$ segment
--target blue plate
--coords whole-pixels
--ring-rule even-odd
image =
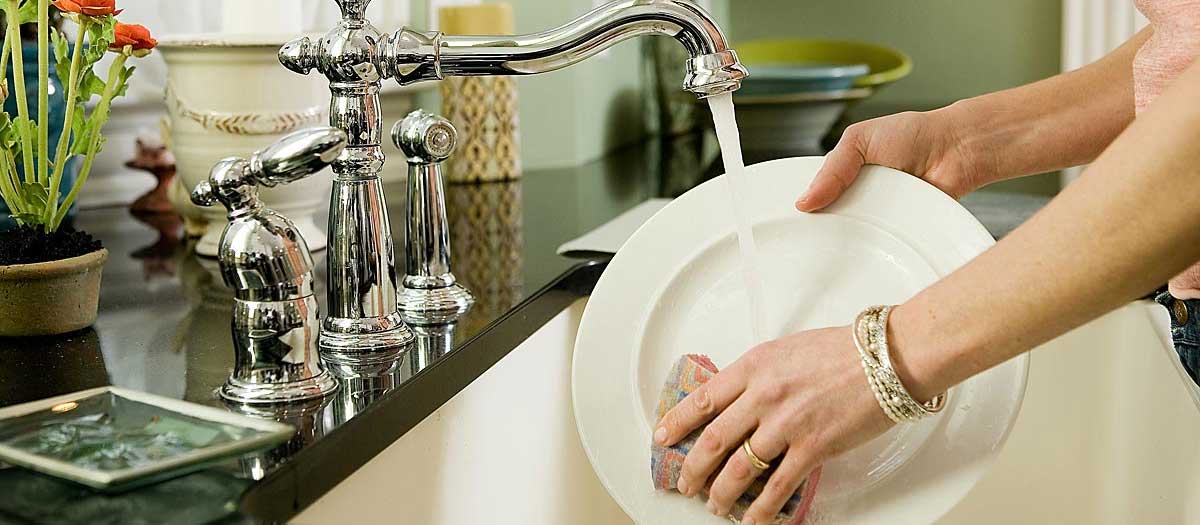
[[[743,95],[780,95],[798,93],[843,90],[851,88],[856,80],[870,72],[870,67],[865,64],[761,64],[749,66],[750,76],[744,80],[738,94]]]

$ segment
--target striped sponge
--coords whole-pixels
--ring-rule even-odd
[[[708,357],[701,355],[684,355],[674,366],[663,388],[656,414],[659,419],[690,393],[716,375],[718,370]],[[674,446],[664,447],[651,443],[651,474],[655,488],[659,490],[674,490],[685,457],[702,432],[702,427]],[[771,524],[776,525],[801,525],[812,502],[820,473],[818,468],[786,503],[781,512]],[[763,473],[733,505],[729,516],[738,522],[756,497],[761,493],[773,469]]]

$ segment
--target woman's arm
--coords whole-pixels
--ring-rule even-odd
[[[928,397],[1147,293],[1200,258],[1200,70],[1199,61],[1173,82],[1169,89],[1096,160],[1082,176],[1028,222],[971,263],[921,293],[892,313],[895,344],[901,357],[904,376],[916,395]]]
[[[853,181],[864,164],[880,164],[914,174],[956,198],[979,188],[998,181],[1090,163],[1135,117],[1132,72],[1133,57],[1152,32],[1148,27],[1104,58],[1085,67],[1024,86],[967,99],[938,110],[922,113],[902,113],[856,124],[848,129],[805,195],[796,204],[801,211],[816,211],[834,202]]]
[[[1194,64],[1100,155],[1085,174],[1025,224],[983,254],[894,310],[891,323],[891,354],[896,371],[913,396],[922,401],[1142,295],[1200,258],[1200,98],[1200,62]],[[695,496],[711,482],[709,509],[722,516],[760,473],[738,448],[745,439],[759,458],[778,466],[742,523],[767,524],[815,466],[884,432],[891,424],[877,405],[860,368],[849,326],[794,334],[753,348],[665,415],[653,437],[660,445],[674,444],[710,420],[684,462],[678,486],[682,493]]]
[[[976,153],[992,175],[984,184],[1091,163],[1135,118],[1132,64],[1137,52],[1153,32],[1147,27],[1105,57],[1084,67],[1024,86],[960,101],[951,107],[962,114],[967,127],[959,136],[963,147]]]

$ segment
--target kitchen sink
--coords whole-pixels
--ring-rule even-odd
[[[1165,312],[1151,302],[1138,302],[1125,306],[1034,351],[1025,402],[1007,443],[986,475],[942,523],[998,524],[1025,523],[1200,523],[1200,396],[1186,381],[1169,343]],[[571,401],[570,368],[575,336],[586,300],[571,305],[455,397],[295,518],[295,523],[335,523],[350,519],[357,523],[468,524],[497,522],[531,524],[618,524],[631,522],[605,491],[589,464],[576,433]]]

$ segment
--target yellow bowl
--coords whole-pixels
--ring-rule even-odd
[[[912,60],[905,54],[892,48],[861,42],[813,39],[776,39],[745,42],[733,46],[740,60],[750,68],[753,76],[753,64],[867,64],[870,68],[870,73],[856,80],[853,86],[878,88],[907,76],[912,71]]]

